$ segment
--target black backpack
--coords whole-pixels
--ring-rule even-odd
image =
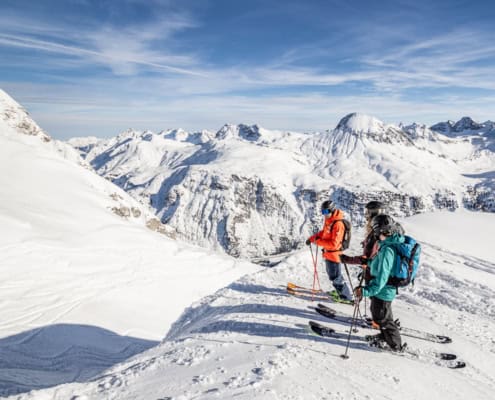
[[[342,222],[345,228],[341,246],[341,249],[334,251],[340,251],[347,250],[349,247],[351,239],[351,225],[349,221],[345,219],[341,219],[333,221],[329,228],[330,233],[331,232],[335,223],[338,222]]]

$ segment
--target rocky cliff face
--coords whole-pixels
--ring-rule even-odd
[[[51,140],[50,136],[43,131],[32,119],[26,110],[2,90],[0,88],[0,119],[8,126],[21,134],[39,137],[42,141],[48,142]]]

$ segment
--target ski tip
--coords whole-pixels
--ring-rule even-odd
[[[454,360],[458,357],[454,354],[448,353],[439,353],[439,357],[443,360]]]
[[[455,361],[457,362],[448,368],[455,369],[460,369],[466,367],[466,363],[462,361]]]

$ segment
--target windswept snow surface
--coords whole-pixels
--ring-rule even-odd
[[[7,119],[0,119],[0,396],[76,381],[86,381],[113,365],[158,343],[187,306],[247,273],[259,270],[255,265],[212,253],[198,247],[175,241],[145,228],[147,210],[125,192],[87,168],[72,147],[52,140],[40,130],[31,129],[28,135],[24,130],[25,123],[18,125],[16,110],[13,102]],[[115,214],[112,209],[124,206],[133,209],[133,215],[126,219]]]
[[[311,308],[316,303],[287,295],[284,288],[288,280],[311,286],[313,276],[310,253],[306,250],[295,254],[276,267],[247,276],[190,306],[175,323],[162,343],[103,373],[94,382],[65,385],[23,395],[19,399],[163,399],[171,400],[210,399],[396,399],[406,400],[431,399],[492,399],[495,388],[495,264],[493,260],[483,259],[477,250],[491,245],[495,232],[495,214],[483,214],[486,224],[471,213],[440,213],[400,221],[423,243],[422,268],[414,287],[401,290],[394,304],[394,313],[404,326],[450,336],[454,341],[450,344],[439,344],[403,337],[409,346],[424,352],[431,350],[454,353],[468,364],[465,369],[454,370],[438,366],[424,358],[414,359],[373,351],[354,336],[377,332],[361,328],[351,339],[348,361],[340,357],[345,351],[345,340],[320,338],[309,334],[306,328],[308,320],[320,321],[342,332],[348,332],[348,326],[321,317]],[[477,237],[476,249],[464,245],[466,231]],[[318,273],[324,289],[330,288],[321,265]],[[352,315],[352,307],[344,305],[331,305],[348,315]],[[357,252],[359,233],[355,234],[352,252]],[[354,281],[357,270],[350,266]],[[459,229],[447,229],[443,227],[455,226]]]

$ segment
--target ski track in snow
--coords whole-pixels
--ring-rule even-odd
[[[487,301],[493,301],[493,286],[479,284],[480,277],[493,273],[495,265],[475,258],[452,254],[434,246],[424,245],[424,266],[415,288],[402,289],[394,305],[394,313],[405,326],[451,336],[454,343],[444,345],[404,337],[404,341],[420,352],[418,361],[372,351],[361,340],[354,340],[355,335],[377,332],[361,328],[352,338],[349,351],[350,359],[345,361],[340,358],[345,349],[345,340],[334,338],[321,338],[308,333],[306,326],[308,319],[319,321],[347,333],[348,325],[321,317],[309,307],[315,303],[288,295],[284,286],[289,280],[308,286],[312,279],[308,253],[300,253],[290,257],[278,266],[246,277],[189,307],[173,325],[162,343],[108,370],[93,382],[65,385],[18,397],[30,399],[41,393],[49,398],[64,399],[132,399],[139,398],[168,400],[213,399],[396,399],[399,392],[402,400],[423,399],[445,399],[490,398],[495,388],[495,380],[492,376],[495,350],[495,325],[491,313],[487,313]],[[468,364],[464,370],[451,370],[440,367],[420,355],[434,350],[455,353]],[[330,287],[327,278],[320,265],[320,280],[325,289]],[[352,307],[332,303],[335,308],[352,315]],[[469,307],[461,305],[468,300],[473,301]],[[492,296],[481,301],[475,301],[486,296]],[[351,268],[354,279],[357,271]]]

